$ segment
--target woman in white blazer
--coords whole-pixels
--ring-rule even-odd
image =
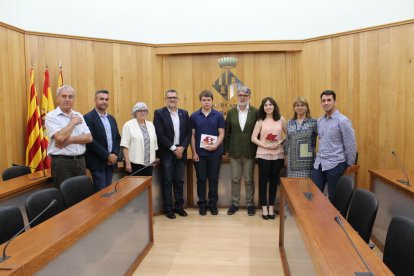
[[[122,133],[121,144],[125,160],[125,169],[129,174],[134,175],[152,176],[152,170],[153,166],[148,166],[155,161],[155,153],[158,148],[155,128],[152,122],[146,120],[148,113],[148,108],[146,104],[142,102],[137,102],[132,109],[132,116],[135,117],[124,124]]]

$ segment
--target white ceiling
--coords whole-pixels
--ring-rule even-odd
[[[292,40],[309,38],[406,20],[414,18],[414,0],[316,0],[312,1],[300,0],[204,0],[153,0],[149,1],[131,0],[27,0],[0,0],[0,21],[30,31],[112,39],[150,43],[169,43],[270,40]]]

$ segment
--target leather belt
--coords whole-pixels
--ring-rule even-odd
[[[74,156],[66,155],[53,155],[50,157],[54,158],[67,159],[73,160],[74,159],[79,159],[84,157],[84,154],[80,155],[76,155]]]

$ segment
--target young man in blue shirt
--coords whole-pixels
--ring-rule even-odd
[[[317,123],[318,129],[319,143],[317,155],[314,164],[314,169],[312,173],[312,180],[322,192],[327,182],[328,185],[328,195],[331,202],[333,203],[336,186],[339,179],[344,173],[347,167],[355,164],[356,154],[356,144],[354,130],[351,121],[337,110],[336,105],[336,95],[334,91],[330,90],[325,90],[320,95],[322,107],[326,114],[319,118]]]
[[[199,214],[205,216],[207,208],[210,209],[212,215],[218,215],[217,203],[218,199],[218,178],[223,151],[223,147],[222,143],[224,138],[225,130],[225,122],[222,114],[212,108],[213,102],[213,94],[210,90],[205,90],[200,93],[199,97],[201,104],[201,108],[192,114],[190,119],[191,123],[192,131],[191,145],[193,158],[197,179],[197,190],[199,210]],[[207,178],[209,183],[208,202],[206,198],[206,186]]]

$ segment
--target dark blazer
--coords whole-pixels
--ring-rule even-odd
[[[100,117],[99,116],[97,111],[94,109],[88,113],[84,115],[84,119],[90,130],[93,138],[93,142],[86,145],[86,167],[91,170],[101,170],[105,169],[107,159],[110,153],[114,153],[115,155],[119,156],[121,136],[120,136],[115,118],[108,114],[108,119],[111,126],[112,138],[113,143],[112,147],[112,151],[108,153],[108,144],[105,129]],[[116,165],[115,163],[114,167],[115,169]]]
[[[168,157],[175,156],[173,152],[169,149],[174,143],[174,129],[172,120],[169,111],[167,107],[163,107],[163,108],[155,110],[154,115],[154,124],[157,136],[158,147],[158,152],[160,159],[164,159]],[[180,122],[180,130],[179,145],[184,147],[183,160],[187,160],[187,148],[190,142],[191,138],[191,132],[190,119],[187,111],[182,109],[178,109],[178,113]]]
[[[238,113],[237,106],[232,108],[227,112],[226,125],[226,130],[224,142],[225,152],[229,154],[230,157],[235,158],[245,157],[248,158],[255,158],[256,154],[257,147],[251,140],[251,136],[257,120],[258,111],[254,106],[249,105],[249,109],[247,117],[246,124],[243,131],[241,130],[239,121],[238,117]]]

